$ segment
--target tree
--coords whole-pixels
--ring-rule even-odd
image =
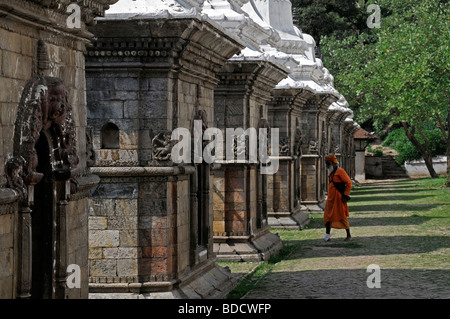
[[[360,8],[360,4],[354,0],[292,0],[292,5],[294,9],[294,17],[297,23],[304,32],[313,36],[316,41],[317,45],[320,45],[321,37],[325,36],[334,35],[340,38],[344,38],[352,34],[359,34],[368,28],[366,24],[366,16]]]
[[[447,155],[448,163],[447,176],[450,185],[449,98],[449,62],[449,10],[448,1],[429,0],[417,1],[379,0],[378,4],[382,9],[382,17],[381,28],[368,30],[362,28],[360,34],[356,32],[344,38],[339,37],[339,33],[332,33],[321,38],[321,49],[327,62],[327,66],[335,77],[336,88],[346,97],[359,122],[371,121],[378,131],[387,124],[400,123],[406,135],[422,156],[432,177],[438,177],[432,166],[431,154],[428,141],[422,131],[425,124],[432,120],[440,130],[447,145]],[[365,6],[360,9],[366,11]]]

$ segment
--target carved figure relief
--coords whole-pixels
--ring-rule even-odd
[[[325,156],[328,149],[328,145],[327,141],[326,132],[324,131],[322,131],[321,147],[320,151],[321,155]]]
[[[171,132],[167,131],[166,132],[162,132],[156,135],[152,140],[152,157],[154,160],[161,161],[167,161],[171,160],[171,152],[173,145],[173,143],[171,139]]]
[[[294,142],[294,146],[293,155],[297,156],[301,156],[302,154],[302,150],[303,138],[303,134],[299,126],[297,126],[295,132]]]
[[[21,155],[17,157],[12,157],[7,161],[5,169],[7,181],[7,187],[14,189],[18,192],[21,200],[25,200],[27,193],[27,189],[23,181],[23,168],[26,162]]]
[[[38,158],[35,146],[41,133],[47,131],[52,139],[52,169],[74,169],[79,161],[76,149],[76,133],[71,113],[72,109],[68,102],[68,93],[62,80],[58,78],[45,76],[36,76],[27,82],[19,104],[14,133],[14,156],[8,160],[6,172],[10,187],[14,188],[22,183],[17,178],[21,178],[24,185],[36,184],[42,179],[43,175],[35,170],[38,165]],[[22,169],[18,170],[17,165],[22,165]]]
[[[311,138],[309,142],[309,150],[308,148],[309,153],[318,153],[319,151],[319,143],[317,139],[315,138]]]
[[[280,140],[279,150],[279,154],[282,156],[288,156],[290,151],[290,145],[289,147],[290,141],[289,137],[285,137]]]
[[[202,133],[204,133],[208,127],[207,120],[207,115],[206,111],[202,109],[197,109],[195,113],[194,120],[201,120],[202,122]]]
[[[270,147],[269,142],[270,144],[270,136],[271,132],[270,129],[270,125],[267,119],[261,117],[258,122],[258,138],[262,139],[258,142],[258,154],[269,154]],[[259,136],[259,129],[265,129],[266,134]]]

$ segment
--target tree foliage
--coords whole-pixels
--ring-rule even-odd
[[[449,4],[447,0],[380,0],[375,2],[381,7],[381,27],[371,29],[356,23],[357,28],[329,32],[319,29],[321,50],[325,64],[335,78],[335,86],[347,99],[356,116],[356,120],[361,124],[370,123],[378,133],[388,124],[401,124],[407,137],[426,161],[431,157],[430,143],[424,133],[426,124],[430,122],[440,130],[450,156],[449,126],[450,118],[449,112],[450,64]],[[366,11],[369,1],[342,1],[347,5],[353,4],[366,18],[371,14]],[[338,23],[342,18],[340,12],[348,12],[351,18],[361,17],[351,10],[323,14],[327,17],[339,16]],[[311,8],[320,7],[324,1],[320,0],[302,0],[298,2],[309,3]],[[332,6],[325,6],[325,11],[336,9]],[[332,1],[338,7],[341,1]],[[433,176],[432,165],[429,173]],[[339,23],[331,24],[338,27]]]
[[[403,128],[397,128],[390,132],[384,140],[383,142],[383,146],[393,148],[398,152],[398,156],[396,156],[396,161],[401,165],[405,163],[403,162],[421,159],[422,157],[420,153],[417,149],[406,136]],[[423,129],[423,134],[429,142],[429,146],[430,150],[432,156],[443,155],[446,151],[445,144],[441,132],[436,128],[430,128],[432,127]],[[419,138],[420,142],[424,142],[420,136]]]

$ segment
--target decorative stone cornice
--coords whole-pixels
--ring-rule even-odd
[[[195,171],[195,167],[191,166],[174,166],[170,167],[91,167],[90,172],[101,177],[110,177],[149,176],[168,176],[186,174],[193,174]]]
[[[187,18],[200,17],[201,6],[203,5],[204,0],[186,0],[182,1],[176,0],[121,0],[112,6],[106,13],[104,19],[110,20],[117,19],[121,20],[126,19],[142,19],[151,18],[155,19],[168,18]]]
[[[259,87],[264,90],[270,95],[270,90],[273,89],[278,82],[287,75],[287,70],[279,68],[277,64],[273,64],[268,61],[239,61],[232,59],[230,59],[218,75],[221,85],[234,86],[238,85],[249,86],[253,86],[255,83],[259,83]]]
[[[103,16],[105,11],[109,8],[109,5],[119,0],[84,0],[80,1],[62,0],[32,0],[28,1],[22,0],[0,0],[0,15],[5,15],[12,19],[18,19],[23,23],[29,24],[34,27],[45,30],[62,32],[68,35],[91,39],[92,35],[86,30],[86,25],[91,25],[95,23],[94,17]],[[68,6],[72,4],[77,5],[80,10],[80,27],[71,27],[68,22],[73,11]]]
[[[188,72],[192,76],[206,79],[213,84],[217,82],[216,76],[227,60],[242,49],[243,45],[223,30],[207,20],[199,20],[197,16],[193,18],[177,18],[165,19],[143,18],[142,20],[128,19],[99,20],[97,24],[90,29],[98,38],[93,47],[87,49],[87,63],[92,67],[112,68],[117,67],[151,67],[163,70],[178,70],[182,72]],[[110,34],[115,34],[115,38],[111,38]]]

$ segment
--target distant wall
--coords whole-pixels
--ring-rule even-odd
[[[366,172],[365,171],[365,153],[363,152],[355,152],[355,180],[359,182],[363,182],[365,179]]]
[[[430,175],[427,168],[426,167],[424,160],[417,160],[415,161],[405,162],[405,167],[406,171],[409,176],[428,176]],[[447,164],[447,157],[445,156],[438,156],[434,158],[433,159],[433,167],[437,174],[446,174]]]
[[[383,175],[382,159],[381,157],[367,156],[365,158],[365,168],[366,178],[373,178],[382,177]]]

